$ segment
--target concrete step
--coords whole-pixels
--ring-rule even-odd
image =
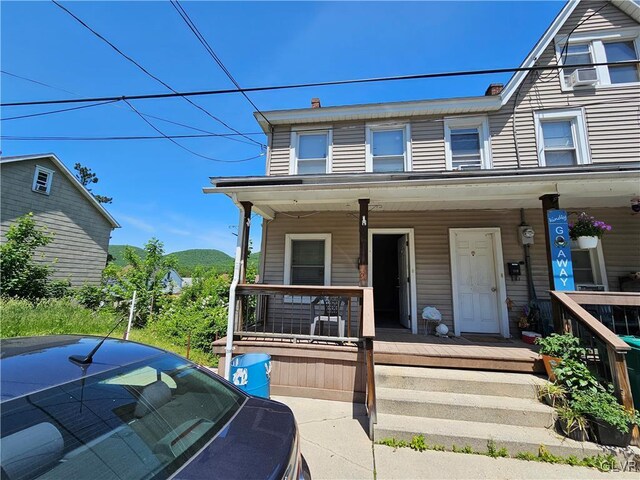
[[[467,394],[443,392],[428,392],[417,390],[386,388],[376,388],[378,414],[404,415],[410,417],[419,417],[462,420],[475,422],[546,428],[554,423],[553,409],[536,400],[498,396]]]
[[[376,365],[376,386],[382,388],[390,388],[419,390],[433,392],[444,392],[536,399],[536,386],[546,383],[542,378],[532,374],[445,369],[418,367],[409,367],[382,365]]]
[[[514,456],[520,452],[529,452],[537,455],[540,445],[544,445],[553,454],[566,456],[575,454],[578,458],[610,452],[612,447],[603,447],[591,442],[579,442],[560,436],[550,429],[505,425],[496,423],[476,422],[446,419],[412,417],[400,415],[384,414],[378,416],[378,421],[375,428],[375,441],[380,441],[387,438],[409,441],[416,435],[424,435],[426,443],[430,445],[443,445],[447,450],[451,450],[453,445],[460,448],[468,445],[476,451],[487,452],[487,443],[490,439],[494,441],[497,448],[506,448],[510,455]]]

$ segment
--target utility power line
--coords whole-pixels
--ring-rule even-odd
[[[222,120],[188,98],[181,95],[171,86],[150,72],[138,62],[121,50],[115,45],[91,27],[84,21],[61,4],[55,0],[51,0],[54,4],[64,11],[94,35],[108,45],[120,55],[139,69],[148,76],[178,96],[184,98],[187,102],[230,130],[236,133],[241,133]],[[263,148],[266,146],[252,138],[246,137],[247,140]],[[233,140],[243,142],[239,139],[231,138]]]
[[[240,133],[229,133],[225,134],[215,132],[172,120],[162,117],[154,115],[138,110],[144,116],[179,126],[195,131],[208,134],[212,137],[225,137],[240,136]],[[69,93],[77,97],[82,97],[77,92],[73,92],[62,88],[47,84],[34,79],[3,70],[0,70],[0,73],[26,81],[53,89]],[[19,119],[52,114],[56,114],[83,108],[85,107],[76,107],[74,108],[64,109],[42,112],[26,115],[3,118],[0,121]],[[124,107],[118,103],[121,99],[97,103],[85,106],[87,107],[98,106],[104,104],[113,104],[117,107]],[[261,131],[260,135],[265,135]],[[38,138],[34,137],[34,140],[37,140]],[[128,111],[132,111],[126,107]]]
[[[584,68],[615,65],[620,66],[640,64],[640,60],[630,60],[632,61],[574,64],[567,66],[557,65],[487,69],[444,72],[421,74],[367,78],[306,83],[250,87],[238,89],[224,89],[168,93],[94,97],[79,99],[62,99],[0,103],[2,107],[37,105],[94,102],[113,100],[134,100],[153,99],[230,94],[246,92],[269,91],[355,84],[425,79],[483,75],[551,70],[560,70],[564,68]]]
[[[198,157],[216,162],[225,163],[238,163],[252,160],[263,156],[263,152],[258,155],[238,160],[225,160],[216,158],[201,154],[190,149],[179,143],[173,138],[167,135],[147,119],[128,101],[124,100],[125,103],[146,123],[158,133],[163,137],[180,148]]]
[[[236,87],[241,91],[241,88],[239,84],[207,41],[178,0],[171,0],[171,3],[188,27],[194,34],[199,41],[212,58]],[[243,90],[241,93],[252,106],[273,129],[273,126],[257,106]]]
[[[235,134],[178,134],[176,135],[169,134],[165,135],[140,135],[118,136],[31,136],[9,135],[1,135],[0,139],[19,141],[103,141],[136,140],[146,140],[165,139],[170,138],[174,139],[189,138],[207,138],[232,135]],[[263,132],[255,133],[244,133],[244,135],[263,135]]]

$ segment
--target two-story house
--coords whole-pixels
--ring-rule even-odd
[[[109,240],[113,229],[120,225],[54,154],[39,154],[0,158],[2,184],[0,222],[1,241],[12,223],[25,214],[33,213],[36,224],[47,229],[48,233],[53,234],[52,243],[40,248],[36,260],[53,266],[52,279],[67,280],[74,286],[99,283],[107,260]]]
[[[536,355],[509,338],[520,338],[518,324],[524,306],[537,299],[548,302],[550,288],[544,212],[557,207],[570,212],[569,221],[582,211],[613,225],[595,249],[573,251],[573,274],[578,290],[615,291],[633,289],[633,275],[640,271],[640,85],[640,4],[636,1],[569,1],[505,86],[493,84],[480,96],[377,104],[324,106],[315,98],[309,108],[262,112],[255,117],[268,138],[266,176],[214,178],[204,192],[227,194],[241,210],[240,231],[247,232],[251,210],[263,217],[260,273],[261,290],[238,287],[239,297],[254,295],[256,301],[237,304],[229,333],[235,335],[235,353],[257,350],[270,352],[282,367],[271,379],[279,392],[344,399],[336,391],[363,392],[366,375],[350,368],[345,350],[328,352],[330,337],[362,337],[361,310],[366,299],[347,289],[356,285],[373,287],[376,363],[498,369],[494,361],[505,360],[506,370],[533,370]],[[426,306],[436,307],[454,339],[443,339],[462,348],[464,338],[475,340],[465,355],[456,347],[446,353],[422,348],[428,324],[421,319]],[[482,338],[512,355],[508,359],[496,350],[488,351]],[[286,368],[283,357],[294,348],[298,357]],[[530,67],[559,66],[565,68],[526,70]],[[599,64],[594,67],[575,68],[571,65]],[[222,341],[216,351],[224,352]]]

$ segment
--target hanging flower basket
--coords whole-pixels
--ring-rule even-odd
[[[596,236],[579,236],[577,239],[577,245],[579,249],[593,249],[597,247],[598,241],[598,237]]]
[[[583,212],[578,215],[578,220],[574,223],[569,223],[569,233],[571,240],[577,243],[578,248],[583,249],[592,249],[597,247],[598,239],[607,232],[611,231],[612,227],[604,222],[596,219]]]

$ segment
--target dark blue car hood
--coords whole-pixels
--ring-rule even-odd
[[[232,421],[220,432],[218,436],[173,477],[177,479],[222,479],[226,480],[281,479],[286,469],[296,433],[296,426],[293,414],[289,408],[277,402],[251,397],[243,406]]]

